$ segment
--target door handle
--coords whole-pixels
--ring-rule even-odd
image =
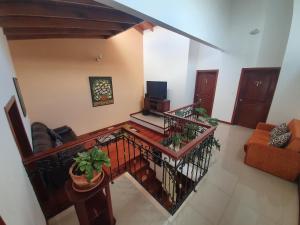
[[[240,98],[239,101],[242,102],[244,100]]]
[[[202,102],[202,99],[200,97],[199,102]]]

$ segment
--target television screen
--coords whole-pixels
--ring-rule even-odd
[[[168,98],[167,97],[167,82],[161,81],[147,81],[147,93],[149,98],[164,99]]]

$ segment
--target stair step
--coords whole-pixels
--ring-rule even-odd
[[[160,181],[155,177],[151,177],[153,178],[150,178],[144,182],[143,186],[147,189],[148,192],[156,197],[159,197],[161,195],[162,189],[162,185]]]
[[[127,163],[129,167],[130,168],[128,168],[131,173],[138,173],[139,171],[144,169],[145,168],[149,167],[149,162],[146,160],[142,158],[139,158],[135,159],[129,160],[131,161]]]
[[[149,179],[151,179],[155,178],[155,172],[148,166],[150,165],[148,165],[135,172],[136,173],[132,173],[135,178],[139,181],[143,183],[144,183]]]
[[[119,168],[118,166],[111,167],[113,168],[106,170],[109,172],[111,171],[113,179],[123,174],[123,173],[129,171],[127,172],[135,173],[148,166],[149,164],[150,163],[146,160],[142,158],[138,158],[127,161],[126,162],[126,163],[119,164]]]

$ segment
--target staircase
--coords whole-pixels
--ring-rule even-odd
[[[182,198],[190,193],[191,187],[193,186],[194,182],[190,179],[179,172],[176,178],[177,184],[178,184],[168,192],[166,188],[163,187],[162,178],[158,178],[156,170],[161,168],[156,162],[156,164],[144,155],[138,150],[131,145],[124,145],[123,141],[121,139],[115,143],[112,143],[101,149],[107,152],[111,160],[111,167],[107,169],[112,181],[124,173],[127,172],[137,180],[143,187],[149,193],[165,208],[169,210],[175,206],[172,203],[172,196],[170,193],[173,189],[174,191],[173,197]],[[166,187],[168,184],[166,182]]]
[[[168,194],[162,187],[162,182],[156,177],[156,173],[150,166],[150,162],[139,155],[137,155],[135,159],[133,159],[126,161],[122,161],[122,164],[119,164],[119,168],[116,164],[117,164],[116,160],[111,162],[112,165],[109,174],[113,180],[125,172],[127,172],[131,175],[157,200],[166,208],[172,207],[172,203],[169,199]]]

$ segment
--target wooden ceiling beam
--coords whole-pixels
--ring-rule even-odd
[[[84,39],[82,38],[89,39],[106,39],[110,37],[109,35],[100,35],[82,34],[37,34],[32,35],[28,34],[29,35],[6,35],[7,39],[10,40],[19,40],[38,39],[49,39],[73,38]]]
[[[112,9],[112,7],[102,4],[92,0],[43,0],[45,1],[56,2],[60,2],[72,4],[82,5],[86,6],[99,7],[104,8],[108,8]],[[39,2],[42,0],[34,0]]]
[[[43,17],[59,18],[70,19],[74,19],[112,22],[131,24],[133,25],[137,23],[141,22],[141,20],[135,17],[117,10],[108,8],[97,7],[87,6],[72,4],[68,4],[61,2],[44,2],[40,3],[34,2],[18,2],[13,1],[9,2],[0,2],[0,16],[29,16],[36,17],[34,16]]]
[[[4,28],[28,28],[26,27],[35,28],[71,28],[86,29],[109,30],[122,31],[130,27],[131,25],[117,23],[109,22],[104,22],[84,20],[72,19],[51,18],[39,17],[14,16],[2,17],[0,15],[0,26]]]
[[[141,23],[134,26],[134,28],[142,34],[143,34],[144,31],[150,29],[152,32],[155,25],[154,24],[150,22],[145,21]]]
[[[93,0],[26,0],[26,2],[30,2],[43,3],[52,2],[68,4],[76,5],[80,5],[93,7],[108,8],[112,9],[112,7],[99,3]],[[1,2],[12,3],[10,2],[15,2],[17,3],[23,1],[21,0],[0,0]]]
[[[114,35],[115,33],[115,31],[105,30],[98,30],[84,29],[70,28],[72,29],[50,28],[4,28],[4,31],[5,35],[26,35],[53,34],[82,34],[101,35]]]

